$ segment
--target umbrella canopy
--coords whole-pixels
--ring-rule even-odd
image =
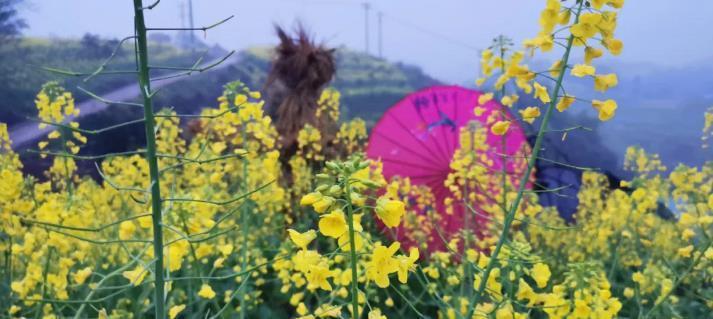
[[[481,92],[456,86],[435,86],[410,94],[389,109],[372,129],[367,147],[367,157],[383,162],[383,174],[388,180],[395,176],[409,177],[413,185],[427,185],[434,195],[438,212],[443,217],[439,224],[445,232],[452,234],[463,227],[463,205],[454,206],[455,213],[444,217],[443,200],[452,194],[443,183],[451,171],[450,164],[455,151],[459,146],[459,129],[471,121],[479,122],[488,129],[486,142],[491,146],[486,154],[491,161],[490,170],[501,170],[503,165],[502,157],[502,136],[493,135],[486,120],[492,112],[502,112],[503,106],[495,101],[490,101],[481,106],[486,110],[479,116],[475,116],[473,109],[477,106]],[[523,148],[529,148],[523,130],[507,111],[505,115],[513,122],[505,137],[505,153],[511,156],[522,154]],[[510,160],[507,164],[507,171],[512,172],[522,171],[521,166],[515,167],[514,161]]]

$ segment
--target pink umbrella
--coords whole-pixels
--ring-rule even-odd
[[[493,148],[486,154],[492,161],[491,170],[502,170],[502,136],[493,135],[486,122],[490,113],[502,110],[501,104],[491,101],[482,106],[486,110],[479,116],[475,116],[473,109],[478,103],[478,97],[483,93],[456,86],[434,86],[408,95],[387,111],[372,130],[367,148],[367,157],[382,161],[384,175],[388,180],[395,176],[409,177],[414,185],[427,185],[432,191],[436,201],[436,209],[441,217],[439,225],[447,236],[455,233],[463,227],[464,205],[455,205],[453,214],[447,216],[444,212],[443,200],[452,194],[443,184],[451,170],[450,163],[455,151],[459,146],[459,129],[474,119],[488,128],[487,143]],[[506,116],[514,121],[506,136],[505,154],[522,156],[523,148],[529,154],[529,150],[524,131],[507,111]],[[507,169],[515,180],[523,174],[522,165],[516,165],[514,160],[508,160]],[[442,247],[442,240],[431,233],[431,247]],[[474,224],[474,231],[482,230],[483,218]]]

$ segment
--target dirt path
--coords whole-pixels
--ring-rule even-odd
[[[31,121],[27,121],[10,127],[9,135],[14,149],[19,150],[26,148],[32,142],[49,133],[52,127],[47,127],[43,129],[38,129],[38,123]],[[139,96],[139,88],[136,83],[132,83],[105,94],[99,95],[106,100],[115,101],[127,101]],[[109,105],[92,98],[88,98],[90,99],[76,105],[81,114],[77,117],[68,117],[66,121],[76,120],[85,116],[100,112],[108,108]],[[172,77],[162,80],[152,82],[152,89],[156,90],[160,88],[182,80],[188,78],[187,76],[182,76],[178,77]],[[235,54],[207,72],[218,70],[238,62],[239,54]]]

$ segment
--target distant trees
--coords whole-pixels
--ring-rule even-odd
[[[80,44],[83,50],[82,56],[88,58],[100,58],[109,56],[118,44],[119,40],[115,39],[105,40],[101,39],[99,35],[87,33],[80,39]]]
[[[153,32],[148,35],[148,40],[152,42],[163,44],[171,44],[172,39],[170,35],[165,33],[155,32]]]
[[[27,27],[25,21],[18,16],[17,5],[24,0],[0,0],[0,47],[6,44],[11,40],[15,39],[20,33],[23,28]]]

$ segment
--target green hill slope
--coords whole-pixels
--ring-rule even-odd
[[[337,70],[336,76],[331,85],[342,93],[342,113],[344,118],[360,117],[371,123],[375,122],[387,108],[407,94],[424,87],[439,84],[439,82],[425,74],[417,67],[391,62],[341,47],[336,50]],[[269,69],[271,55],[270,50],[265,48],[254,48],[240,52],[238,62],[219,71],[196,75],[185,80],[171,85],[157,95],[156,105],[172,106],[181,112],[196,112],[202,107],[214,104],[214,99],[221,94],[223,84],[235,80],[241,80],[253,89],[262,89]]]

